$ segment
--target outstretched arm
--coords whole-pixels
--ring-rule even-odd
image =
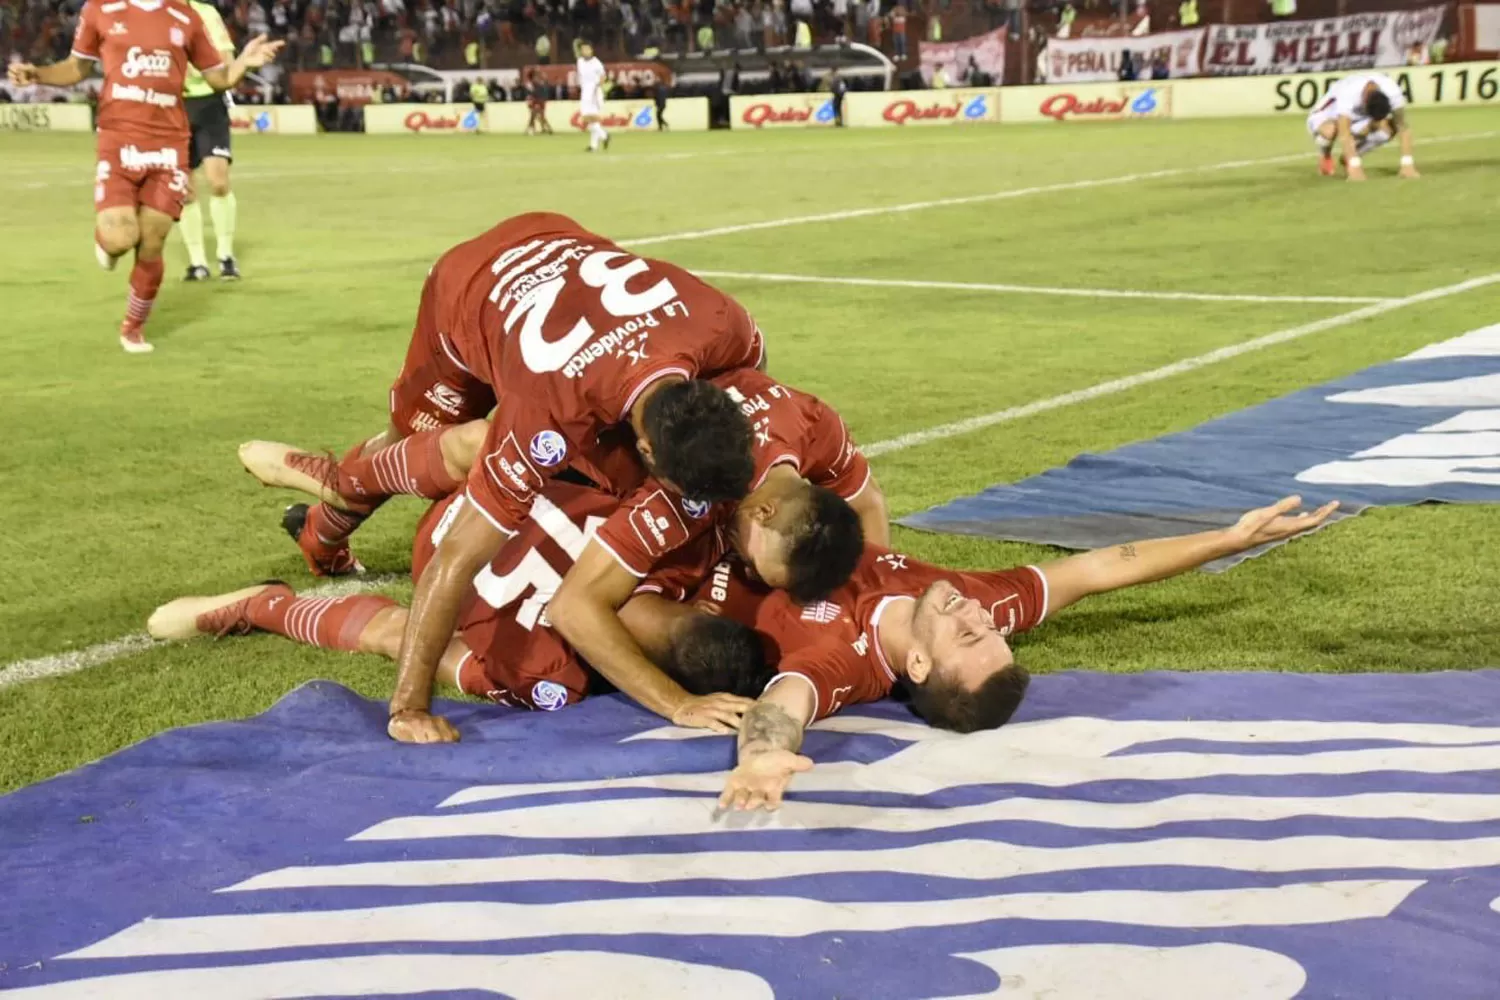
[[[213,88],[220,91],[232,89],[239,84],[250,70],[260,68],[273,61],[285,43],[281,41],[271,42],[262,34],[251,40],[240,54],[226,65],[203,71],[203,78]]]
[[[794,774],[808,770],[814,765],[811,759],[798,754],[806,727],[814,715],[816,695],[811,685],[798,676],[785,675],[783,679],[768,688],[742,720],[738,742],[738,765],[730,774],[719,800],[720,809],[753,810],[763,807],[771,812],[779,808],[786,788]]]
[[[726,692],[697,697],[691,695],[650,661],[622,622],[618,610],[630,597],[639,581],[596,541],[590,539],[551,600],[547,612],[551,624],[577,653],[620,691],[648,709],[678,725],[730,732],[739,725],[740,715],[751,702]]]
[[[1248,512],[1233,527],[1181,536],[1144,540],[1092,551],[1039,565],[1047,581],[1049,613],[1091,595],[1170,578],[1212,561],[1268,543],[1284,540],[1321,525],[1339,506],[1334,501],[1311,513],[1292,514],[1301,504],[1300,496],[1290,496],[1271,506]]]
[[[92,71],[92,61],[75,55],[71,55],[61,61],[45,66],[37,66],[26,63],[14,63],[9,66],[8,75],[11,82],[17,86],[28,86],[34,83],[50,86],[63,87],[70,86],[84,80]]]
[[[389,708],[388,734],[395,740],[414,743],[453,742],[459,739],[458,731],[446,720],[430,713],[433,681],[441,659],[454,632],[462,602],[478,571],[495,556],[506,536],[470,503],[461,503],[458,512],[417,584],[398,660],[398,680]]]
[[[1365,177],[1362,168],[1362,162],[1358,154],[1356,144],[1351,127],[1351,120],[1349,116],[1341,114],[1337,120],[1337,139],[1340,144],[1346,168],[1347,179],[1351,181],[1363,181]]]
[[[863,489],[849,502],[860,520],[866,543],[886,547],[890,546],[890,532],[888,511],[884,496],[872,473]]]

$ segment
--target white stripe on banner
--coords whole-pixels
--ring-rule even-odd
[[[833,932],[878,932],[999,920],[1092,921],[1139,926],[1198,929],[1255,926],[1291,926],[1385,917],[1425,882],[1418,880],[1343,880],[1258,888],[1170,892],[1118,890],[1063,893],[1041,892],[907,902],[831,902],[800,897],[658,896],[542,904],[455,902],[340,910],[155,919],[139,923],[96,944],[61,956],[64,960],[251,952],[282,948],[388,943],[513,941],[577,935],[660,934],[697,937],[710,927],[715,934],[794,937]]]

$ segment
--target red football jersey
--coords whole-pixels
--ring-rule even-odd
[[[554,483],[535,499],[530,516],[516,536],[509,538],[488,566],[479,572],[460,612],[457,629],[483,667],[489,690],[480,693],[502,704],[550,710],[581,700],[588,693],[588,669],[547,622],[545,607],[590,536],[619,505],[619,499],[600,491],[567,483]],[[636,593],[658,593],[672,600],[685,600],[722,552],[717,541],[707,536],[697,545],[683,549],[638,586]],[[433,505],[419,526],[413,549],[413,577],[419,578],[464,498],[459,494]]]
[[[851,579],[824,601],[805,606],[795,605],[784,592],[769,592],[735,574],[713,574],[694,596],[694,601],[713,604],[725,615],[752,626],[766,637],[779,672],[773,684],[795,675],[811,685],[815,693],[815,719],[827,717],[847,705],[878,700],[888,695],[897,677],[878,642],[878,624],[883,611],[892,601],[919,597],[934,583],[942,579],[987,606],[998,631],[1004,636],[1034,628],[1047,613],[1047,580],[1034,565],[993,572],[960,571],[938,567],[872,545],[867,548]],[[707,593],[717,581],[721,597]]]
[[[759,486],[774,465],[789,464],[812,483],[828,488],[848,500],[860,494],[869,482],[870,467],[850,436],[839,414],[815,396],[784,386],[756,369],[738,369],[710,379],[739,402],[753,426],[754,486]],[[597,538],[630,573],[643,578],[663,556],[714,528],[727,527],[737,506],[733,503],[712,505],[690,502],[653,479],[646,482],[598,532]]]
[[[652,383],[670,376],[693,378],[759,364],[764,343],[751,317],[735,300],[673,264],[635,256],[561,215],[537,213],[511,219],[493,232],[494,254],[487,273],[469,295],[485,289],[476,324],[454,328],[453,340],[467,367],[487,378],[499,400],[485,447],[468,480],[468,496],[500,529],[513,532],[524,519],[530,499],[559,471],[570,463],[589,473],[584,456],[602,431],[624,419],[640,394]]]
[[[128,141],[185,143],[189,137],[189,125],[181,99],[189,61],[200,70],[210,70],[223,66],[223,58],[210,39],[198,15],[188,5],[172,0],[88,0],[82,10],[72,47],[72,55],[101,63],[103,76],[97,124],[100,133],[108,132]],[[186,170],[187,163],[174,165]]]

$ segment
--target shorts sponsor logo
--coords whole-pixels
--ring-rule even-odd
[[[690,516],[696,519],[701,519],[707,516],[711,509],[712,505],[708,502],[695,500],[684,498],[682,501],[682,506],[685,512]]]
[[[565,707],[568,703],[568,691],[562,684],[547,680],[543,680],[535,683],[531,690],[531,700],[537,709],[545,711],[552,711]]]
[[[156,78],[165,78],[171,75],[173,67],[173,60],[170,51],[158,49],[146,50],[139,46],[132,46],[128,51],[119,71],[127,79],[135,79],[139,77]],[[173,44],[182,44],[174,40]]]
[[[177,149],[173,148],[153,150],[141,150],[132,144],[120,148],[118,156],[120,165],[123,169],[136,171],[164,169],[177,170],[179,162]]]
[[[435,384],[424,393],[424,397],[439,409],[451,416],[456,417],[460,415],[465,400],[463,394],[457,390],[440,382]]]
[[[674,504],[663,490],[657,489],[631,510],[629,520],[643,548],[653,557],[658,557],[686,542],[689,533]]]
[[[214,157],[227,158],[232,154],[229,148],[220,146],[222,147],[215,147],[210,151],[210,155]]]
[[[535,493],[543,484],[543,479],[527,459],[512,432],[501,443],[499,449],[485,457],[486,468],[498,488],[517,503],[529,503]]]
[[[559,465],[565,458],[567,449],[565,440],[560,433],[549,429],[535,434],[529,443],[529,452],[532,459],[539,465],[549,468]]]

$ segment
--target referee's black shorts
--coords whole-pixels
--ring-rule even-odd
[[[231,141],[231,128],[228,103],[223,94],[184,99],[191,130],[189,153],[190,169],[197,169],[207,157],[219,157],[232,162]]]

